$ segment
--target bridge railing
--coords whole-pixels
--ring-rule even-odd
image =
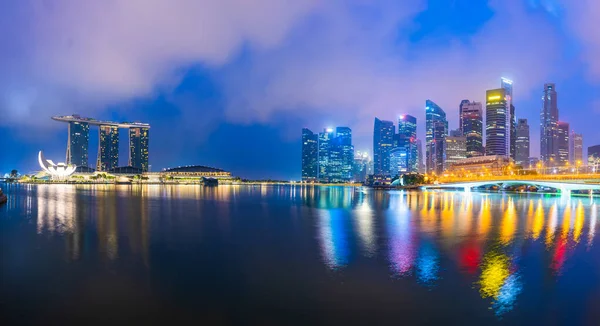
[[[560,174],[552,175],[554,174],[540,175],[497,175],[475,176],[466,177],[458,176],[443,176],[438,179],[439,183],[451,183],[477,181],[501,181],[508,180],[541,181],[578,181],[588,183],[596,183],[600,184],[600,174],[597,173],[593,174],[589,174]]]

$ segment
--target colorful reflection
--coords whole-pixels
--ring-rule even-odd
[[[330,210],[319,209],[319,220],[318,224],[319,230],[319,237],[321,245],[322,256],[327,266],[332,269],[336,269],[347,265],[349,261],[349,251],[347,235],[344,224],[346,219],[343,214],[343,210],[336,209]]]
[[[415,268],[416,272],[417,280],[421,283],[428,286],[433,286],[438,278],[439,268],[439,257],[434,245],[431,241],[424,241],[419,249]]]
[[[389,259],[391,267],[394,273],[400,276],[408,275],[411,271],[416,257],[416,239],[413,238],[411,230],[413,226],[412,225],[410,213],[407,206],[404,201],[404,196],[395,196],[390,201],[390,207],[395,209],[391,210],[387,220],[387,227],[389,234]]]

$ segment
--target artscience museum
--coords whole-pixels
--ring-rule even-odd
[[[76,165],[71,164],[59,163],[55,163],[51,160],[45,158],[41,150],[38,155],[38,160],[39,164],[43,171],[50,175],[53,180],[65,180],[74,173],[76,169]]]

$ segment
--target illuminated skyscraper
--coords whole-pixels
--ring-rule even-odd
[[[422,141],[419,139],[417,139],[417,146],[418,166],[418,172],[421,173],[425,173],[425,169],[426,170],[423,158],[423,152]]]
[[[588,147],[588,166],[591,172],[596,173],[600,172],[600,145],[594,145],[596,146],[592,146]]]
[[[388,175],[390,172],[390,152],[393,147],[394,137],[395,132],[394,123],[390,121],[386,121],[375,118],[374,125],[373,150],[374,158],[373,165],[374,163],[374,174],[379,175]]]
[[[570,138],[570,161],[573,166],[584,164],[583,157],[583,134],[578,134],[573,131]]]
[[[334,136],[334,129],[326,129],[322,132],[318,134],[318,180],[325,182],[329,181],[331,169],[330,165],[331,161],[331,147]]]
[[[445,144],[445,139],[448,134],[448,124],[445,112],[436,104],[430,100],[426,100],[426,167],[428,174],[433,172],[439,174],[443,173],[445,156],[444,150]]]
[[[85,122],[75,121],[71,121],[68,125],[68,139],[66,164],[73,164],[79,167],[88,167],[88,156],[89,134],[89,124]]]
[[[350,128],[346,127],[338,127],[337,126],[333,151],[339,153],[337,158],[332,160],[332,164],[336,167],[334,171],[332,171],[333,177],[336,181],[348,181],[352,179],[352,173],[354,162],[354,147],[352,144],[352,132]]]
[[[148,171],[148,164],[149,160],[148,156],[149,150],[149,128],[141,127],[134,127],[129,129],[129,148],[130,146],[129,166],[141,169],[143,171]]]
[[[366,181],[368,173],[369,168],[370,160],[368,152],[356,151],[354,157],[354,167],[353,178],[355,181],[362,182]]]
[[[98,171],[106,171],[118,167],[119,147],[119,128],[115,125],[99,125],[99,146],[96,169]]]
[[[570,133],[569,127],[569,123],[561,121],[557,122],[558,130],[558,160],[556,166],[565,166],[569,161],[569,147],[570,143],[569,139]]]
[[[314,133],[310,130],[306,128],[302,128],[302,181],[316,181],[318,174],[318,135]]]
[[[527,168],[529,164],[530,152],[530,133],[529,126],[526,119],[519,119],[517,125],[515,157],[515,162],[525,168]]]
[[[406,147],[405,149],[407,162],[406,163],[406,169],[404,172],[418,172],[418,161],[417,138],[417,119],[410,115],[401,115],[398,120],[398,138],[404,141],[398,141],[398,145],[402,145]]]
[[[462,133],[466,137],[467,157],[483,156],[485,153],[483,147],[483,113],[482,104],[479,102],[471,102],[468,100],[462,100],[460,107],[460,123],[459,127]]]
[[[390,175],[393,176],[400,175],[407,172],[407,165],[408,161],[407,156],[408,156],[407,151],[407,146],[399,146],[393,148],[390,152]]]
[[[551,83],[544,84],[544,91],[542,100],[543,104],[541,112],[540,134],[540,159],[544,164],[546,166],[554,166],[558,158],[558,118],[557,95],[555,84]]]
[[[507,126],[509,126],[508,139],[508,144],[509,148],[508,153],[511,158],[515,159],[516,153],[516,138],[517,140],[516,132],[517,120],[516,122],[515,108],[513,102],[513,81],[503,77],[501,79],[501,88],[505,89],[505,93],[507,101],[508,113],[507,120],[508,118]]]
[[[509,137],[510,130],[509,107],[505,88],[499,88],[501,89],[488,90],[486,93],[486,155],[496,155],[509,157],[510,151],[510,141]]]
[[[444,170],[446,170],[453,164],[459,161],[463,160],[467,158],[467,138],[461,135],[460,129],[456,132],[451,133],[451,136],[446,137],[445,142],[445,150],[446,158],[444,162]]]

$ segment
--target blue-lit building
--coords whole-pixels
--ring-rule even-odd
[[[306,128],[302,128],[302,181],[316,181],[318,176],[318,135],[314,133],[310,130]]]
[[[430,100],[426,100],[426,167],[427,173],[435,173],[439,174],[443,173],[444,169],[445,151],[445,139],[448,134],[448,122],[446,118],[446,113],[437,104]]]
[[[149,128],[145,127],[133,127],[129,129],[129,145],[130,149],[129,162],[129,166],[139,169],[144,172],[147,172],[149,168]]]
[[[89,131],[89,123],[80,121],[71,121],[68,125],[68,142],[66,158],[67,164],[72,164],[81,167],[87,167],[89,163],[88,162]]]
[[[352,144],[352,132],[350,128],[346,127],[339,127],[335,129],[326,129],[318,135],[317,144],[317,180],[323,182],[344,182],[352,180],[354,164],[354,148]]]
[[[119,151],[119,130],[118,126],[108,125],[99,125],[99,145],[96,170],[99,171],[108,171],[114,168],[118,167]]]
[[[398,132],[395,143],[396,146],[403,146],[406,153],[406,163],[402,165],[407,167],[404,172],[418,172],[418,159],[417,136],[417,119],[410,115],[401,115],[398,120]]]
[[[374,126],[373,149],[373,171],[375,175],[390,175],[390,152],[394,146],[394,138],[395,130],[394,123],[390,121],[381,120],[375,117]]]

